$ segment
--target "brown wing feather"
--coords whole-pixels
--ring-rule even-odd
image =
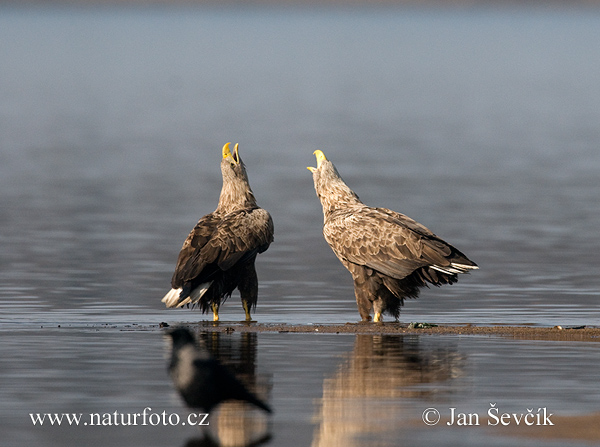
[[[273,222],[268,212],[260,208],[235,211],[226,215],[217,227],[215,233],[201,251],[201,256],[217,264],[221,270],[227,270],[241,260],[265,251],[273,240]]]
[[[189,234],[185,241],[179,254],[177,264],[172,279],[172,287],[177,288],[181,287],[185,281],[192,279],[203,269],[205,262],[200,256],[200,251],[210,239],[221,220],[221,216],[216,213],[211,213],[202,217]]]
[[[268,212],[260,208],[251,208],[235,211],[222,217],[214,213],[204,216],[198,223],[185,241],[180,254],[172,282],[174,288],[181,287],[185,282],[195,280],[204,281],[203,276],[208,280],[217,269],[228,270],[239,261],[265,251],[273,240],[273,222]]]
[[[399,279],[404,278],[419,268],[430,265],[450,266],[449,258],[456,250],[433,234],[430,230],[407,216],[387,209],[357,206],[332,213],[324,226],[324,237],[338,257],[359,265],[367,266],[384,274]]]

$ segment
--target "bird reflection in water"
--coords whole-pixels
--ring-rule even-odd
[[[252,392],[266,401],[272,387],[269,376],[257,375],[256,363],[258,344],[256,333],[242,333],[237,336],[214,332],[201,334],[199,338],[205,342],[209,352],[231,371]],[[242,446],[247,447],[263,445],[271,439],[268,415],[252,406],[238,401],[227,401],[222,403],[215,414],[211,418],[211,432],[215,431],[215,436],[219,441],[221,447],[232,447]]]
[[[353,350],[339,366],[335,374],[323,381],[323,395],[316,419],[319,425],[315,432],[312,447],[358,446],[363,444],[359,438],[371,434],[379,435],[395,428],[404,421],[415,419],[414,407],[408,404],[409,399],[427,399],[440,393],[445,383],[461,375],[466,359],[451,346],[423,344],[419,336],[369,335],[358,334]]]
[[[256,361],[257,339],[256,334],[246,333],[236,336],[214,333],[201,333],[198,338],[199,352],[207,351],[213,359],[217,360],[220,368],[226,367],[226,371],[220,370],[217,375],[234,376],[250,392],[250,396],[235,392],[233,398],[241,400],[232,400],[228,398],[206,412],[211,413],[208,420],[210,425],[202,427],[203,432],[201,437],[188,440],[185,446],[215,446],[230,447],[262,445],[270,439],[270,431],[269,420],[265,414],[268,407],[261,401],[270,393],[270,384],[268,378],[260,377],[256,374]],[[198,407],[199,403],[190,403],[190,398],[180,388],[177,384],[177,372],[173,379],[189,406]],[[218,380],[209,384],[212,389],[222,381]],[[196,380],[202,380],[202,376],[198,376]],[[202,401],[200,406],[204,406],[206,402]],[[259,395],[259,401],[253,398]],[[241,401],[250,401],[253,405]]]

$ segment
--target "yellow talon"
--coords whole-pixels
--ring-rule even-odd
[[[219,307],[218,305],[213,303],[212,305],[213,315],[213,321],[219,321],[219,317],[218,312]]]
[[[250,308],[247,302],[245,301],[242,302],[246,317],[246,321],[252,321],[252,320],[250,312]]]
[[[382,316],[380,312],[376,312],[374,318],[373,322],[382,322]]]

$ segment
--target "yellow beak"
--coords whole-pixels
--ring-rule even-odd
[[[327,159],[324,154],[321,150],[317,150],[312,153],[316,156],[317,164],[317,168],[312,167],[308,167],[306,168],[312,172],[314,172],[319,168],[323,161],[326,161]]]
[[[229,147],[231,143],[229,142],[223,146],[222,153],[224,159],[229,158],[231,158],[237,165],[239,162],[239,157],[238,152],[239,144],[235,143],[233,155],[231,152]]]

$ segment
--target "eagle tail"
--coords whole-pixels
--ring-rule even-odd
[[[451,263],[452,267],[463,271],[460,273],[468,273],[470,269],[471,270],[475,270],[480,268],[477,265],[473,264],[471,265],[458,263]]]
[[[451,263],[450,266],[445,266],[431,265],[430,268],[431,268],[445,274],[452,275],[468,273],[471,269],[478,269],[479,267],[475,265],[470,265],[455,263]]]
[[[192,304],[193,305],[198,303],[203,295],[207,292],[209,288],[212,284],[212,281],[205,283],[201,284],[197,287],[191,291],[190,295],[182,299],[181,294],[183,288],[172,289],[163,297],[161,301],[164,302],[167,308],[171,308],[175,307],[177,308],[182,307],[188,304]]]
[[[166,307],[169,308],[176,307],[182,290],[181,288],[176,289],[172,288],[162,299],[161,302],[165,303]]]

